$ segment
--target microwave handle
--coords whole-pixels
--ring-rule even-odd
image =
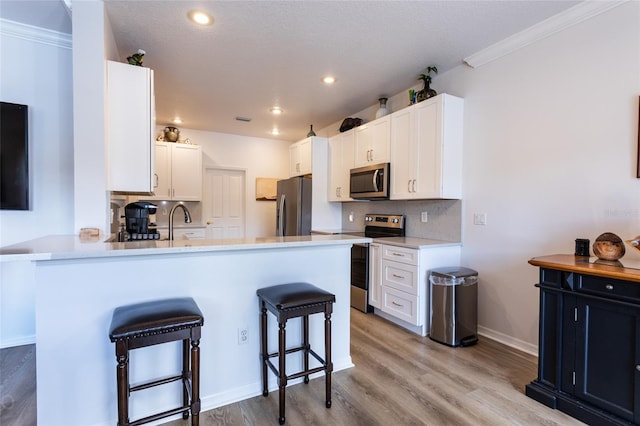
[[[380,171],[381,170],[377,169],[374,171],[373,178],[373,182],[372,180],[373,186],[374,193],[375,192],[379,192],[380,190],[378,187],[378,176]]]

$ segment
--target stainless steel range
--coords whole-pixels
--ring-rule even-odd
[[[364,312],[372,312],[373,308],[368,304],[369,278],[369,244],[353,244],[351,252],[351,306]],[[405,236],[405,219],[403,215],[366,214],[365,219],[364,237],[376,238],[401,237]]]

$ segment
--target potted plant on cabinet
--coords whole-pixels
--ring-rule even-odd
[[[420,102],[437,95],[436,91],[430,88],[430,84],[432,80],[430,73],[438,74],[437,66],[429,66],[426,70],[426,74],[420,74],[418,80],[423,80],[424,86],[422,90],[417,93],[417,102]]]

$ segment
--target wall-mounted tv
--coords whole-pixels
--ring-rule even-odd
[[[29,173],[28,142],[28,107],[24,105],[0,102],[0,210],[29,210]]]

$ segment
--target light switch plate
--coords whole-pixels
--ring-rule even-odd
[[[422,213],[421,211],[421,222],[426,223],[428,222],[428,213],[427,211],[423,211]]]
[[[474,224],[477,225],[486,225],[487,222],[486,213],[474,213]]]

